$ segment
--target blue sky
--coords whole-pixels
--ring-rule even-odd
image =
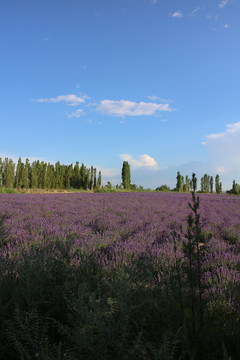
[[[153,188],[165,183],[174,188],[178,169],[185,176],[195,172],[199,178],[206,172],[213,176],[219,173],[225,189],[231,188],[233,178],[240,184],[240,112],[239,108],[240,82],[240,2],[236,0],[209,0],[205,1],[183,0],[77,0],[0,0],[0,37],[1,51],[0,56],[1,74],[0,93],[1,99],[0,116],[1,132],[0,157],[40,159],[53,163],[59,161],[65,164],[81,162],[88,166],[93,165],[103,172],[103,180],[116,184],[121,182],[121,169],[123,160],[127,160],[131,167],[132,183]]]

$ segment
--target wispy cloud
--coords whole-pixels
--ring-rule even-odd
[[[66,113],[67,117],[70,118],[79,118],[81,116],[85,115],[85,112],[81,109],[77,109],[76,111],[70,114],[67,112]]]
[[[227,123],[225,132],[211,134],[206,136],[207,139],[215,139],[223,137],[225,137],[230,134],[240,134],[240,122],[235,122],[237,123],[228,124]]]
[[[136,158],[133,158],[132,155],[128,154],[121,154],[120,157],[123,161],[128,161],[131,166],[136,169],[146,167],[150,169],[155,170],[159,169],[157,162],[153,158],[146,154],[141,155]]]
[[[158,101],[162,102],[167,103],[173,102],[173,100],[167,99],[162,98],[155,95],[150,95],[152,96],[146,96],[146,98],[152,101]]]
[[[61,95],[54,98],[45,98],[35,99],[31,99],[31,102],[44,103],[42,102],[53,103],[57,103],[64,102],[68,104],[68,105],[75,106],[79,105],[79,103],[85,103],[85,99],[89,97],[84,96],[80,97],[75,95],[76,94],[70,94],[68,95]]]
[[[223,9],[229,2],[229,0],[220,0],[219,4],[218,2],[218,7]]]
[[[191,17],[196,16],[197,12],[201,9],[200,7],[196,7],[189,15]]]
[[[175,12],[172,14],[172,17],[176,18],[180,18],[183,17],[183,14],[181,10],[179,10]]]
[[[111,100],[102,100],[99,106],[97,106],[97,110],[103,114],[105,114],[119,117],[128,116],[132,116],[153,115],[160,111],[166,111],[170,112],[174,110],[168,103],[163,104],[159,104],[150,102],[140,102],[138,103],[127,100],[121,100],[117,101]]]
[[[224,27],[225,28],[227,29],[231,27],[230,26],[229,24],[225,24]]]

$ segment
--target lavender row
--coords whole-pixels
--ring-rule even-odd
[[[1,257],[10,263],[21,262],[23,250],[30,253],[32,248],[49,246],[52,253],[58,254],[57,242],[61,241],[67,246],[72,266],[81,266],[82,254],[94,254],[100,267],[104,268],[110,271],[133,268],[136,259],[151,259],[151,265],[155,274],[149,282],[150,286],[165,287],[167,274],[170,274],[176,261],[176,255],[174,251],[173,231],[181,234],[180,228],[186,231],[186,219],[190,211],[188,204],[191,200],[191,194],[151,193],[95,194],[84,194],[17,195],[13,194],[0,195],[0,215],[3,219],[3,224],[6,236],[0,250]],[[209,308],[213,307],[215,300],[224,295],[225,305],[237,311],[239,307],[239,298],[234,292],[240,284],[239,272],[240,268],[240,198],[234,196],[200,195],[200,209],[203,237],[202,244],[206,249],[203,278],[205,285],[205,296]],[[183,259],[183,252],[180,243],[177,249],[177,259]],[[211,233],[211,238],[209,242],[205,241]]]

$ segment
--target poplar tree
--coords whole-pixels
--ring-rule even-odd
[[[67,165],[65,166],[64,177],[64,187],[67,189],[69,189],[71,185],[71,180],[73,173],[73,165],[71,164],[72,165]]]
[[[80,169],[80,188],[85,188],[85,184],[86,172],[86,168],[82,162]]]
[[[91,167],[90,176],[90,180],[89,187],[92,192],[93,188],[93,183],[94,179],[93,181],[94,175],[94,170],[92,165]]]
[[[15,168],[15,164],[14,164],[12,159],[5,158],[3,165],[4,165],[3,176],[3,186],[9,188],[13,188],[14,186],[15,180],[15,176],[14,172]]]
[[[233,180],[232,189],[229,191],[228,192],[232,194],[239,194],[240,192],[240,185],[235,182],[237,181]]]
[[[93,183],[94,190],[97,186],[97,179],[96,175],[97,171],[95,167],[94,170],[94,185]]]
[[[19,157],[16,169],[15,183],[15,187],[17,188],[21,187],[22,183],[22,170],[23,170],[21,157]]]
[[[74,167],[73,171],[73,175],[72,186],[75,188],[79,189],[81,187],[80,174],[79,162],[77,161]]]
[[[122,182],[123,186],[125,189],[129,189],[130,187],[131,181],[130,166],[128,162],[126,161],[123,162],[122,173]]]
[[[38,183],[37,168],[37,163],[38,162],[34,161],[31,166],[30,173],[30,187],[34,189],[38,187]]]
[[[190,190],[190,180],[187,174],[185,178],[184,190],[185,192],[189,192]]]
[[[211,175],[210,180],[210,192],[213,193],[213,178]]]
[[[53,189],[55,187],[54,182],[54,165],[53,165],[49,163],[48,162],[46,173],[46,179],[47,177],[46,184],[47,188]]]
[[[3,175],[3,162],[1,156],[0,158],[0,187],[2,187]]]
[[[222,183],[220,182],[220,178],[218,174],[217,174],[215,178],[215,185],[216,193],[219,194],[222,192]]]
[[[178,170],[177,174],[177,178],[176,191],[181,192],[183,191],[183,178],[180,172]]]
[[[195,191],[196,193],[197,187],[197,181],[196,174],[194,173],[192,173],[191,186],[191,187],[194,193]]]
[[[97,184],[97,188],[100,188],[101,186],[101,171],[99,171],[98,176]]]
[[[29,173],[30,167],[29,160],[30,159],[26,158],[25,166],[23,163],[22,166],[22,184],[21,186],[25,188],[29,188]]]
[[[210,187],[210,176],[205,173],[203,177],[201,179],[201,192],[204,193],[209,193]]]

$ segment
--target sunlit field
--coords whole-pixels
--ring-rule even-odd
[[[1,220],[0,237],[1,274],[0,285],[0,324],[1,329],[0,358],[7,359],[203,359],[237,359],[240,352],[239,340],[240,332],[239,320],[240,312],[240,197],[236,196],[200,194],[200,205],[193,201],[190,193],[146,193],[96,194],[85,193],[69,194],[0,194],[0,216]]]

